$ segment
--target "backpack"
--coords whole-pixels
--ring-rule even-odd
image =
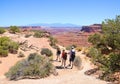
[[[59,50],[58,49],[57,54],[61,54],[61,51]]]
[[[75,56],[75,51],[71,51],[71,56]]]

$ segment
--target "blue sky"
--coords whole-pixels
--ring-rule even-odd
[[[70,23],[80,25],[88,25],[96,23],[100,23],[106,19],[109,18],[115,18],[116,15],[120,15],[120,0],[0,0],[0,26],[4,26],[17,25],[17,26],[21,25],[25,25],[39,23]]]

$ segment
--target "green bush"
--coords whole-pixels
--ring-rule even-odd
[[[74,64],[79,70],[82,64],[82,61],[80,57],[78,56],[76,56],[74,62]]]
[[[9,52],[15,54],[16,54],[19,47],[19,44],[15,42],[10,42],[9,47]]]
[[[6,50],[0,49],[0,55],[1,57],[5,57],[8,56],[8,50]]]
[[[35,31],[33,36],[37,38],[40,38],[44,36],[44,32],[42,31]]]
[[[29,55],[28,58],[21,61],[20,61],[12,67],[11,67],[9,71],[5,74],[7,78],[11,79],[9,80],[14,80],[22,78],[43,78],[49,76],[53,71],[54,73],[55,69],[51,62],[47,57],[41,56],[39,54],[33,53]]]
[[[20,30],[17,26],[16,26],[10,26],[9,32],[14,34],[21,31]]]
[[[19,49],[19,44],[15,42],[14,42],[7,37],[3,36],[5,37],[0,37],[0,55],[6,57],[4,56],[8,56],[9,51],[11,53],[17,53],[18,47]]]
[[[120,70],[120,54],[110,53],[108,57],[105,58],[107,59],[103,58],[105,59],[104,66],[103,64],[101,68],[104,72],[105,70],[105,73],[112,73],[116,72]]]
[[[41,55],[52,56],[53,54],[51,50],[47,48],[42,48],[41,53]]]
[[[0,34],[2,34],[6,31],[5,30],[4,28],[0,28]]]
[[[90,55],[94,63],[95,62],[100,63],[96,66],[98,66],[102,72],[101,76],[100,76],[101,78],[106,80],[109,81],[119,81],[115,79],[119,79],[120,80],[119,78],[115,77],[112,78],[111,76],[112,76],[115,74],[113,73],[120,72],[120,14],[118,17],[117,15],[115,19],[106,19],[106,20],[102,22],[102,33],[100,34],[95,34],[89,37],[88,41],[92,43],[94,48],[93,48],[89,51],[89,55]]]

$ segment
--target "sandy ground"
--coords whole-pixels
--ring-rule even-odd
[[[108,84],[104,81],[100,81],[102,80],[97,79],[94,77],[85,75],[84,73],[87,69],[88,70],[92,68],[90,61],[87,59],[85,58],[87,57],[80,52],[77,52],[77,56],[80,56],[82,60],[82,65],[81,70],[76,69],[75,67],[72,69],[57,69],[57,71],[59,74],[58,76],[54,76],[52,75],[46,78],[40,79],[35,79],[37,80],[31,79],[26,79],[15,81],[10,81],[5,78],[4,74],[8,71],[11,66],[12,66],[18,61],[25,58],[26,57],[20,58],[18,58],[17,55],[9,54],[9,56],[4,58],[0,58],[0,61],[2,61],[2,63],[0,63],[0,84]],[[25,38],[22,36],[18,36],[6,34],[5,35],[11,36],[12,39],[16,41],[21,41],[28,40],[28,45],[32,45],[31,44],[39,48],[40,49],[46,47],[46,48],[50,48],[54,53],[54,54],[53,58],[56,59],[55,51],[56,53],[56,51],[49,46],[48,39],[46,38],[35,38],[31,37],[29,38]],[[36,51],[33,50],[31,50],[23,53],[27,56],[28,56],[30,52],[31,53]],[[59,66],[62,64],[59,62],[54,61],[53,63],[55,66]],[[68,65],[68,60],[67,63]]]

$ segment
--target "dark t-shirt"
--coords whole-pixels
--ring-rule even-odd
[[[61,54],[61,51],[59,50],[57,50],[57,54]]]

